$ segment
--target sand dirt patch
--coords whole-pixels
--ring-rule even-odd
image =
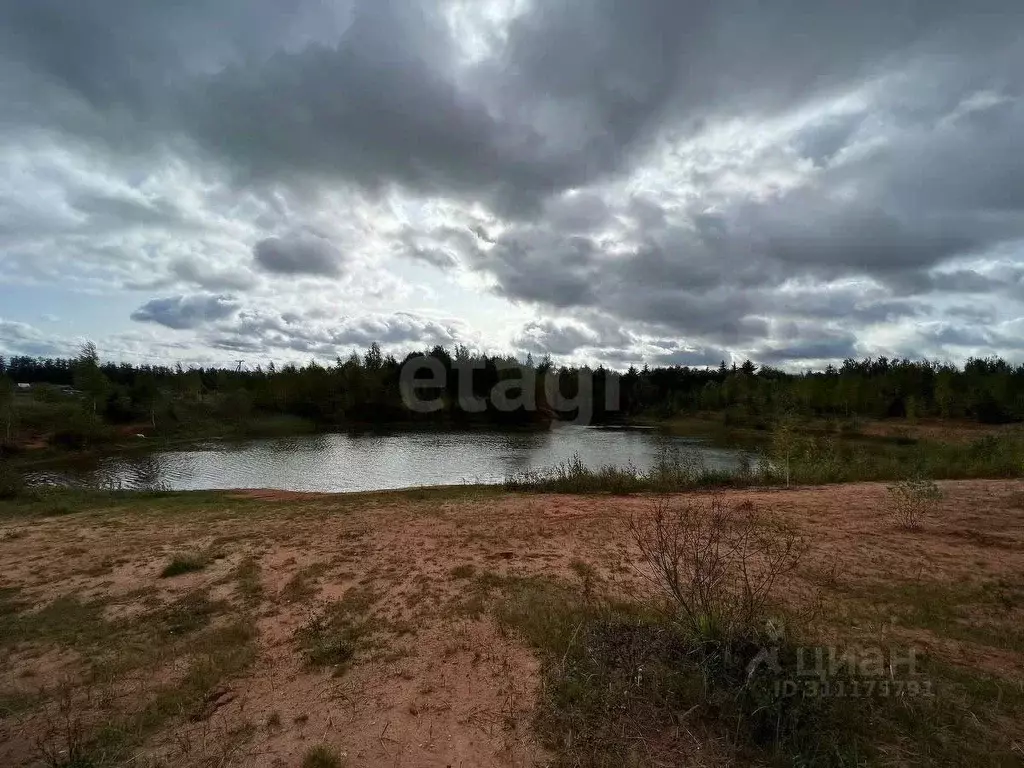
[[[538,660],[514,637],[505,636],[486,614],[475,618],[463,606],[472,599],[472,579],[482,574],[579,580],[582,565],[612,591],[629,594],[640,588],[628,528],[630,516],[649,507],[650,497],[468,494],[451,499],[381,494],[358,498],[252,490],[225,495],[225,508],[204,499],[202,510],[146,508],[161,501],[145,499],[112,519],[98,513],[0,525],[0,587],[39,607],[69,595],[102,604],[102,618],[114,627],[136,621],[198,590],[220,608],[203,632],[243,618],[254,627],[254,656],[245,671],[219,683],[194,707],[142,739],[136,764],[294,766],[311,745],[329,743],[354,766],[389,768],[396,766],[534,766],[549,761],[530,729],[540,687]],[[886,516],[887,487],[869,483],[815,488],[733,491],[722,494],[727,503],[751,502],[784,515],[808,537],[812,552],[800,577],[804,585],[825,581],[855,607],[858,595],[896,584],[984,584],[1005,580],[1014,590],[1024,575],[1024,513],[1016,503],[1024,484],[1008,480],[940,483],[945,493],[919,532],[896,530]],[[310,667],[295,637],[317,614],[361,594],[367,619],[380,628],[342,674]],[[36,645],[3,653],[0,688],[16,691],[48,686],[83,663],[77,652]],[[936,638],[924,627],[904,635],[957,664],[972,664],[1019,681],[1024,657],[1012,648],[993,645],[982,635],[959,642]],[[39,728],[39,714],[0,720],[0,765],[29,765],[35,758],[32,728]],[[187,637],[149,678],[133,673],[136,705],[184,674],[191,659]],[[216,554],[202,570],[165,580],[159,574],[172,555],[186,550]]]

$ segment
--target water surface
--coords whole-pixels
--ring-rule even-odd
[[[698,452],[709,469],[736,469],[744,452],[716,447],[704,440],[666,435],[650,430],[615,430],[566,425],[542,432],[507,433],[482,431],[328,434],[234,442],[204,442],[188,449],[114,455],[34,473],[29,478],[33,482],[112,488],[185,490],[267,488],[298,491],[346,492],[471,483],[500,483],[508,476],[524,471],[546,469],[577,454],[591,468],[607,465],[647,468],[667,452],[690,450]]]

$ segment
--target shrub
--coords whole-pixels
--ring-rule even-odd
[[[161,573],[161,578],[168,578],[173,577],[187,573],[202,570],[206,565],[206,560],[202,556],[195,554],[176,555],[168,564]]]
[[[67,416],[55,425],[49,439],[52,445],[66,449],[79,450],[110,439],[113,431],[99,419],[96,415],[76,409],[67,412]]]
[[[334,748],[327,745],[318,745],[309,749],[306,753],[301,764],[302,768],[341,768],[345,764]]]
[[[901,481],[888,487],[889,495],[889,511],[896,525],[907,530],[918,530],[923,520],[932,512],[934,507],[942,499],[942,492],[934,482],[928,479],[915,478]]]
[[[729,510],[719,497],[709,501],[687,500],[675,503],[663,498],[655,500],[646,512],[634,516],[629,527],[647,568],[644,574],[671,599],[679,622],[695,637],[729,643],[741,639],[758,637],[770,618],[770,602],[773,588],[779,580],[795,570],[806,550],[806,543],[795,530],[775,515],[769,514],[746,501]]]
[[[560,583],[512,577],[499,581],[506,596],[495,609],[500,625],[516,628],[531,645],[541,650],[543,685],[537,723],[543,742],[557,754],[553,765],[566,768],[690,764],[692,741],[665,737],[685,722],[709,745],[716,764],[731,764],[728,754],[777,758],[773,761],[752,760],[757,765],[843,766],[861,764],[853,757],[862,753],[871,701],[820,696],[803,686],[791,690],[785,681],[806,679],[796,633],[777,627],[760,628],[759,636],[729,643],[706,641],[645,601],[624,603],[601,593],[586,596]],[[848,683],[841,670],[830,681]],[[638,749],[648,758],[639,760]]]
[[[25,485],[21,474],[12,466],[0,458],[0,500],[5,500],[14,499],[20,496],[24,491]]]

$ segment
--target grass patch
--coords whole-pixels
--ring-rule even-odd
[[[342,671],[355,656],[358,643],[363,634],[361,625],[348,623],[336,616],[328,614],[314,618],[302,628],[299,640],[309,664],[314,667],[332,667],[337,671]]]
[[[1024,630],[1019,620],[1020,612],[1024,607],[1024,582],[999,579],[972,584],[927,582],[884,584],[850,593],[851,597],[868,606],[867,614],[883,612],[887,620],[897,626],[925,630],[937,636],[1024,654]]]
[[[305,754],[301,764],[301,768],[343,768],[344,762],[339,754],[333,747],[326,745],[318,745],[309,749]]]
[[[383,628],[383,624],[372,617],[370,613],[375,597],[371,591],[352,588],[343,599],[328,606],[320,613],[312,617],[296,634],[296,638],[310,666],[317,668],[332,667],[338,675],[344,672],[360,650],[366,647],[369,636]]]
[[[211,713],[211,694],[227,680],[238,675],[251,665],[255,657],[255,629],[250,620],[240,619],[222,627],[212,628],[193,638],[190,666],[180,682],[159,688],[148,704],[138,711],[119,719],[110,720],[90,737],[88,754],[95,757],[95,765],[119,765],[151,735],[175,720],[205,720]]]
[[[209,625],[214,616],[224,612],[227,607],[224,603],[213,603],[209,598],[209,590],[201,589],[189,593],[142,619],[143,625],[157,631],[160,636],[167,638],[174,638],[193,633]]]
[[[264,593],[260,576],[261,572],[259,561],[255,557],[248,555],[241,560],[235,572],[239,593],[244,601],[251,604],[260,602]]]
[[[454,579],[463,580],[469,579],[473,577],[476,571],[475,566],[471,564],[466,564],[455,567],[451,570],[450,574]]]
[[[90,766],[123,765],[147,739],[173,721],[203,721],[212,714],[211,696],[228,680],[241,674],[255,659],[255,627],[249,619],[240,618],[226,625],[207,629],[191,638],[189,649],[189,667],[179,682],[159,687],[145,705],[137,711],[120,715],[113,714],[105,721],[91,728],[87,734],[79,737],[79,752]]]
[[[34,611],[12,590],[0,591],[0,648],[22,643],[78,650],[84,665],[81,679],[35,696],[0,694],[0,717],[35,709],[43,713],[43,731],[37,751],[44,765],[108,766],[124,764],[134,749],[173,719],[202,718],[211,692],[250,665],[255,657],[255,628],[250,617],[234,616],[221,626],[211,626],[214,618],[228,610],[227,604],[211,601],[207,590],[197,590],[145,614],[120,620],[108,620],[103,617],[104,602],[84,602],[73,596],[62,597]],[[187,663],[187,670],[180,680],[160,687],[133,712],[124,712],[116,704],[116,692],[134,670],[158,668],[172,657]]]
[[[286,584],[282,590],[281,595],[286,602],[305,602],[315,597],[318,592],[317,580],[326,572],[329,567],[327,563],[314,563],[299,570]]]
[[[474,582],[502,626],[519,634],[540,653],[543,679],[538,729],[561,766],[651,766],[684,763],[696,746],[720,762],[810,766],[890,765],[895,754],[900,765],[1011,765],[1019,748],[1004,726],[1021,716],[1020,696],[994,697],[986,682],[965,669],[956,677],[918,648],[844,642],[836,628],[813,625],[793,607],[777,604],[774,593],[794,573],[807,549],[802,537],[780,517],[745,501],[729,509],[719,497],[709,501],[658,497],[631,519],[630,529],[640,557],[638,567],[651,586],[628,601],[601,595],[593,567],[579,560],[570,564],[581,586],[577,588],[559,582],[481,574]],[[882,613],[901,613],[946,638],[978,637],[977,605],[985,605],[1006,620],[1022,601],[1020,588],[1000,581],[955,597],[945,590],[931,594],[912,585],[895,585],[891,596],[873,594]],[[957,615],[960,600],[971,603],[973,622]]]
[[[0,691],[0,721],[6,718],[18,715],[33,710],[42,702],[43,698],[40,694],[16,690]]]
[[[34,487],[25,487],[15,496],[11,496],[5,499],[0,498],[0,519],[35,518],[57,517],[82,512],[91,511],[111,505],[111,494],[68,488]]]
[[[205,556],[195,553],[186,553],[174,556],[171,560],[160,573],[160,578],[171,578],[189,573],[203,570],[207,565],[208,561]]]
[[[870,694],[862,670],[839,669],[822,679],[809,679],[800,670],[820,647],[810,638],[764,636],[744,645],[701,642],[670,617],[640,604],[588,599],[567,585],[533,579],[490,579],[491,607],[502,626],[524,637],[541,655],[543,683],[537,726],[544,743],[555,753],[557,766],[655,766],[685,762],[697,744],[731,762],[794,766],[889,765],[896,754],[903,765],[1017,765],[1020,756],[1004,726],[1024,713],[1024,691],[959,668],[945,667],[924,658],[919,669],[899,687],[876,680]],[[763,649],[772,649],[771,663],[750,667]],[[890,649],[896,658],[906,657],[907,649]],[[790,691],[786,681],[797,681]]]
[[[756,459],[743,462],[735,472],[707,468],[696,451],[667,451],[648,469],[608,466],[593,468],[586,466],[578,454],[546,470],[526,471],[506,477],[503,487],[510,492],[626,494],[644,492],[668,492],[733,487],[825,484],[864,481],[902,482],[910,478],[955,479],[1020,477],[1024,468],[1024,440],[1019,433],[989,434],[967,443],[928,440],[860,439],[804,433],[782,427],[771,433],[771,440]]]
[[[141,491],[29,486],[15,500],[0,500],[0,519],[25,519],[44,518],[102,511],[114,515],[157,514],[181,514],[193,516],[199,511],[205,514],[215,512],[210,517],[233,515],[246,508],[258,508],[262,505],[260,501],[245,498],[220,491],[197,491],[193,492],[157,490]]]
[[[712,470],[705,467],[701,458],[696,452],[673,452],[662,457],[656,465],[649,470],[643,470],[633,466],[619,467],[608,465],[596,468],[587,467],[578,454],[545,470],[529,470],[507,477],[504,483],[505,490],[513,492],[568,493],[602,493],[625,494],[641,492],[717,487],[744,484],[747,480],[739,474],[720,470]]]
[[[63,596],[36,610],[32,610],[28,603],[18,600],[16,590],[0,591],[0,648],[22,643],[46,643],[71,647],[79,647],[99,642],[111,634],[111,627],[103,618],[104,602],[83,602],[76,596]]]

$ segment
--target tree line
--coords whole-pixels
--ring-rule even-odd
[[[999,423],[1024,420],[1024,366],[1014,366],[1001,359],[971,359],[963,365],[881,357],[852,361],[818,370],[793,373],[747,361],[740,365],[709,367],[632,367],[623,373],[601,367],[557,366],[551,361],[475,354],[461,345],[450,351],[440,346],[398,359],[374,344],[365,352],[332,362],[245,368],[158,366],[102,362],[94,345],[86,344],[76,358],[0,357],[0,437],[9,444],[20,435],[50,432],[55,442],[73,445],[101,437],[111,426],[132,425],[167,434],[224,425],[241,429],[260,420],[291,417],[322,429],[406,423],[538,427],[575,415],[574,398],[588,400],[588,418],[597,424],[639,417],[669,418],[708,412],[739,420],[775,420],[779,415],[833,418],[947,418]],[[440,377],[419,373],[412,377],[423,395],[435,397],[439,406],[428,412],[412,409],[402,395],[403,368],[429,359]],[[467,395],[475,399],[476,408],[467,408]],[[32,385],[28,394],[17,384]]]

